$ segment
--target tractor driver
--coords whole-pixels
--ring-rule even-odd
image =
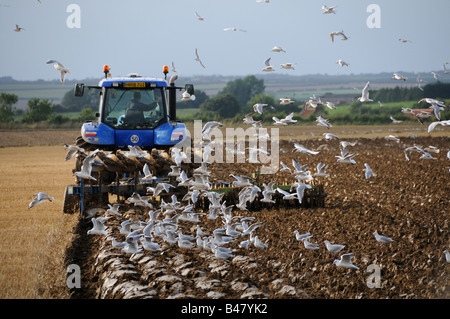
[[[129,103],[127,105],[125,115],[125,119],[129,122],[139,123],[143,123],[145,122],[144,111],[149,111],[155,109],[157,105],[157,102],[153,102],[149,104],[145,104],[140,101],[141,97],[141,92],[137,91],[133,93],[133,97]]]

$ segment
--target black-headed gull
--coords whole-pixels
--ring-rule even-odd
[[[339,59],[335,62],[338,64],[343,67],[344,66],[349,66],[349,64],[341,59]]]
[[[436,121],[429,124],[427,132],[429,133],[434,130],[437,125],[448,126],[450,126],[450,120],[446,120],[442,121]]]
[[[268,247],[268,245],[264,243],[260,240],[258,236],[255,236],[254,239],[253,243],[255,247],[263,249]]]
[[[264,63],[265,63],[265,67],[261,70],[264,72],[266,72],[275,71],[275,70],[271,64],[270,66],[270,59],[272,58],[267,58],[269,59],[266,59]]]
[[[205,68],[206,68],[203,64],[199,56],[197,48],[195,48],[195,54],[196,56],[195,61],[199,62],[202,67]]]
[[[368,81],[362,91],[361,97],[358,97],[358,101],[363,102],[361,103],[371,102],[374,100],[370,99],[369,98],[369,91],[370,81]]]
[[[288,62],[280,65],[282,69],[290,69],[295,70],[294,65],[295,63]]]
[[[74,175],[80,178],[93,180],[96,181],[98,180],[92,176],[91,175],[93,163],[95,159],[95,155],[92,153],[84,159],[82,163],[81,170],[74,173]]]
[[[341,255],[339,260],[337,259],[333,261],[333,265],[334,264],[338,267],[354,269],[358,270],[359,268],[351,262],[351,259],[355,256],[351,253],[347,253],[342,255]]]
[[[59,71],[60,71],[60,80],[61,84],[64,84],[66,73],[70,73],[70,71],[66,68],[59,62],[55,60],[51,59],[46,62],[48,64],[53,64],[55,69]]]
[[[91,218],[91,220],[93,224],[93,228],[87,231],[87,234],[98,235],[108,235],[108,234],[104,225],[104,222],[109,218],[101,216],[96,218]]]
[[[317,126],[323,126],[329,128],[333,127],[332,126],[329,122],[329,120],[325,119],[321,116],[319,115],[320,116],[316,117]]]
[[[303,243],[305,248],[311,250],[316,250],[320,249],[320,246],[318,244],[312,243],[308,241],[308,238],[304,238],[301,240]]]
[[[379,233],[375,231],[374,233],[373,231],[373,235],[374,235],[377,242],[385,243],[389,243],[394,241],[394,240],[388,237],[378,234]]]
[[[289,98],[281,98],[279,99],[280,103],[278,104],[282,105],[286,105],[295,103],[295,101]]]
[[[85,149],[77,146],[76,145],[72,145],[64,144],[64,148],[68,151],[66,155],[65,160],[66,161],[74,157],[76,154],[81,153],[85,151]]]
[[[447,250],[442,251],[444,252],[447,263],[450,263],[450,252]]]
[[[272,117],[273,122],[274,120],[273,125],[281,125],[285,126],[289,124],[285,122],[274,116],[275,117]]]
[[[326,140],[332,140],[333,138],[338,139],[340,138],[334,134],[330,133],[323,133],[323,137],[324,136]]]
[[[328,240],[325,240],[324,242],[326,246],[327,250],[335,254],[340,252],[341,250],[345,248],[345,245],[337,244],[333,244],[328,241]]]
[[[306,148],[302,145],[295,142],[294,144],[294,148],[293,152],[298,152],[310,155],[316,155],[320,153],[317,151],[310,150]]]
[[[390,115],[390,119],[392,120],[392,123],[397,124],[401,123],[402,122],[404,121],[398,120],[397,120],[391,116]]]
[[[272,48],[272,51],[275,52],[283,52],[285,53],[286,51],[280,47],[276,46]]]
[[[299,241],[303,241],[301,240],[311,238],[314,236],[309,232],[302,234],[300,234],[298,230],[294,230],[294,235],[295,233],[296,239]]]
[[[146,162],[143,168],[144,177],[142,179],[143,182],[146,182],[153,181],[157,178],[151,173],[149,166],[148,165]]]
[[[196,12],[194,12],[194,13],[198,20],[203,21],[204,19],[205,18],[201,16]]]
[[[54,197],[42,192],[38,192],[40,193],[35,194],[35,196],[29,205],[29,209],[45,201],[50,201],[51,203],[54,199]]]
[[[236,31],[247,32],[246,30],[234,27],[227,27],[229,28],[224,28],[224,31]]]
[[[106,214],[110,214],[119,216],[123,216],[122,215],[119,211],[119,208],[123,205],[119,203],[116,203],[112,205],[110,204],[108,204],[108,210],[106,210]]]
[[[373,171],[369,165],[368,163],[364,163],[365,168],[363,170],[365,173],[365,178],[368,179],[372,176],[377,176]]]
[[[253,105],[253,109],[255,113],[257,113],[262,114],[263,110],[263,107],[268,106],[268,104],[261,103],[257,103]]]
[[[337,13],[333,10],[337,7],[336,6],[328,7],[325,5],[323,5],[322,8],[323,12],[321,13],[326,14],[331,14],[331,13],[335,14]]]
[[[330,35],[332,42],[334,42],[334,37],[336,36],[340,36],[342,37],[341,40],[348,40],[348,38],[344,33],[343,31],[335,31],[337,32],[332,32]]]
[[[19,32],[26,29],[23,28],[21,27],[18,27],[20,26],[16,24],[16,28],[14,30],[15,32]]]
[[[321,162],[319,162],[316,168],[317,172],[312,176],[317,177],[327,177],[331,176],[327,173],[326,174],[326,170],[328,166],[328,164],[324,164]]]
[[[403,76],[398,73],[394,73],[392,79],[402,81],[406,81],[407,79]]]

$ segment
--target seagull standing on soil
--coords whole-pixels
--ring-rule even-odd
[[[324,242],[326,246],[327,250],[335,254],[340,252],[341,250],[345,248],[345,245],[337,244],[332,244],[327,240],[324,241]]]
[[[298,241],[302,241],[304,239],[308,239],[313,237],[313,235],[309,232],[302,234],[299,233],[298,230],[295,230],[294,233],[296,237],[296,238]]]
[[[447,263],[450,263],[450,252],[447,250],[442,251],[444,252]]]
[[[381,235],[378,234],[378,232],[373,232],[373,236],[374,234],[376,241],[377,239],[377,242],[385,243],[389,243],[394,241],[394,240],[388,237]]]
[[[304,245],[305,248],[311,250],[316,250],[320,249],[320,246],[317,244],[312,243],[308,241],[308,238],[303,238],[302,241]]]

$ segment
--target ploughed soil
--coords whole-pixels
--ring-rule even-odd
[[[382,138],[349,138],[344,140],[357,143],[346,150],[355,154],[356,164],[338,163],[335,156],[340,154],[339,140],[327,140],[320,138],[301,140],[285,140],[280,142],[280,160],[292,169],[292,158],[298,161],[314,174],[319,162],[328,164],[327,172],[329,177],[316,178],[309,184],[323,187],[326,196],[322,207],[302,207],[278,200],[276,204],[260,203],[245,210],[233,209],[232,216],[255,217],[248,224],[259,222],[264,223],[252,233],[268,246],[261,249],[252,245],[244,249],[238,244],[250,236],[239,237],[223,246],[233,248],[233,258],[219,259],[208,249],[197,247],[186,249],[166,243],[161,237],[153,237],[163,251],[153,252],[144,250],[137,254],[127,254],[111,246],[111,238],[125,241],[125,236],[119,233],[120,223],[128,219],[132,220],[149,221],[148,208],[134,206],[126,200],[120,210],[122,216],[112,215],[105,223],[109,236],[86,235],[92,224],[89,218],[80,219],[77,239],[67,254],[67,262],[81,265],[82,289],[73,289],[72,298],[238,298],[321,298],[325,299],[356,298],[378,299],[391,298],[450,298],[449,275],[450,263],[446,261],[444,250],[450,250],[449,227],[450,180],[449,137],[413,136],[401,137],[399,143]],[[214,164],[209,167],[211,174],[210,181],[233,181],[229,174],[255,176],[259,185],[275,180],[278,185],[291,185],[296,180],[289,172],[279,171],[275,174],[258,175],[260,164],[239,163],[233,164]],[[178,228],[185,234],[196,235],[196,226],[200,226],[207,238],[216,228],[224,228],[224,218],[208,219],[208,211],[197,207],[194,211],[207,213],[200,217],[200,223],[178,220]],[[429,152],[434,159],[420,159],[421,153],[413,152],[408,162],[403,149],[414,145],[436,147],[440,152]],[[345,253],[353,253],[352,261],[359,269],[338,268],[333,262]],[[308,241],[320,245],[318,250],[307,250],[302,242],[296,239],[295,231],[314,235]],[[312,150],[320,150],[316,156],[293,152],[295,141]],[[341,252],[334,254],[325,249],[325,240],[346,246]],[[394,240],[389,243],[378,243],[373,235],[375,231]],[[367,180],[363,173],[364,163],[368,163],[376,175]],[[159,215],[160,220],[173,214]],[[236,217],[232,222],[239,222],[240,218]]]

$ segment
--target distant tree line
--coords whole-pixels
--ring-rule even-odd
[[[425,85],[421,91],[418,87],[400,87],[396,86],[395,88],[383,88],[369,91],[371,100],[372,99],[375,101],[388,102],[417,101],[423,98],[428,97],[439,98],[443,99],[450,98],[450,83],[445,83],[438,81],[438,82]]]

